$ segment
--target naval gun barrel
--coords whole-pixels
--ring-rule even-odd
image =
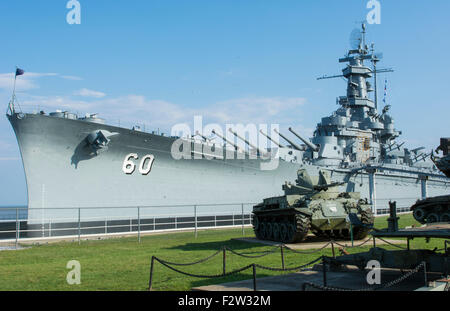
[[[244,151],[232,142],[227,139],[227,138],[223,136],[218,133],[217,133],[213,128],[212,133],[216,135],[222,139],[228,144],[234,147],[235,149],[235,150],[243,152]]]
[[[260,129],[260,133],[264,136],[268,138],[270,140],[275,144],[281,148],[284,148],[284,146],[277,142],[273,139],[267,134],[266,134],[261,130]]]
[[[278,131],[275,128],[274,131],[276,133],[290,144],[291,146],[300,151],[303,151],[303,149],[299,146],[293,142],[291,141]]]
[[[319,150],[319,147],[312,143],[308,141],[302,137],[291,128],[289,128],[289,131],[299,138],[301,140],[311,149],[316,152],[320,151]]]
[[[199,136],[204,139],[205,142],[211,141],[212,140],[208,138],[203,135],[198,131],[195,132],[197,133],[193,136]]]
[[[256,146],[255,146],[235,132],[230,128],[229,127],[229,132],[236,136],[238,138],[245,142],[245,143],[254,149],[257,150],[258,153],[262,155],[266,153],[267,152],[262,151]]]

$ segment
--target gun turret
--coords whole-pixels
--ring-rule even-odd
[[[304,151],[304,149],[299,146],[291,141],[282,134],[275,129],[274,130],[275,134],[276,133],[285,140],[295,149],[300,151]]]
[[[301,140],[311,149],[316,152],[318,152],[320,148],[314,144],[308,141],[302,137],[291,128],[289,128],[289,131],[299,138]]]

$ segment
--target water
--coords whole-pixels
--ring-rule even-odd
[[[0,206],[0,221],[11,220],[16,220],[16,209],[19,208],[19,212],[18,217],[19,215],[19,220],[26,220],[28,216],[28,211],[27,206]]]

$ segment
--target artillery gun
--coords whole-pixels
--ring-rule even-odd
[[[328,172],[320,170],[318,176],[310,176],[304,168],[297,172],[298,177],[295,185],[287,183],[283,186],[284,196],[268,198],[261,203],[253,207],[253,226],[256,237],[261,240],[269,240],[286,243],[295,243],[303,241],[311,230],[316,236],[351,239],[349,214],[356,214],[363,226],[353,226],[353,235],[354,239],[362,239],[367,236],[370,225],[373,225],[374,217],[367,200],[362,200],[359,193],[339,192],[337,187],[344,183],[331,183]]]
[[[422,224],[444,222],[450,222],[450,195],[443,195],[445,196],[432,197],[417,201],[411,208],[415,220]],[[443,151],[443,157],[438,159],[432,155],[431,158],[437,168],[443,172],[446,176],[450,178],[450,138],[441,138],[441,144],[436,150],[436,152]]]

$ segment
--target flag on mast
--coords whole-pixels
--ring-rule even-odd
[[[16,82],[17,76],[23,75],[25,72],[24,70],[18,67],[16,67],[14,83],[13,90],[12,98],[9,105],[9,109],[11,112],[12,115],[15,111],[14,106],[15,100],[15,96]]]
[[[384,96],[383,101],[386,105],[387,88],[387,78],[385,81]]]
[[[16,66],[16,71],[15,75],[16,77],[20,75],[22,75],[26,72],[24,70],[17,67]]]

